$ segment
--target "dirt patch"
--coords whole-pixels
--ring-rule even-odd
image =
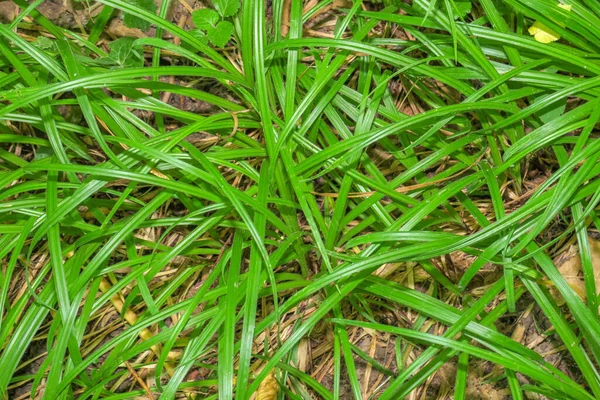
[[[19,9],[17,5],[10,1],[0,2],[0,23],[9,23],[13,21],[18,14]]]
[[[80,26],[84,26],[87,22],[87,18],[85,11],[69,1],[57,0],[44,0],[37,9],[38,11],[56,25],[68,29],[74,29]]]

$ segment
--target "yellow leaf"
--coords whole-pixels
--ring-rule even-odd
[[[560,35],[554,31],[537,21],[528,29],[530,34],[534,36],[535,40],[542,43],[550,43],[556,41],[560,39]]]
[[[261,383],[256,393],[255,400],[273,400],[277,399],[277,397],[279,390],[279,385],[272,370],[267,376]]]
[[[533,35],[535,40],[542,43],[550,43],[556,41],[560,39],[560,35],[540,22],[536,20],[533,25],[527,31],[532,35]],[[565,4],[558,4],[558,8],[559,7],[568,11],[571,11],[572,6]]]
[[[558,4],[559,7],[568,11],[571,11],[572,7],[572,5],[564,4]]]

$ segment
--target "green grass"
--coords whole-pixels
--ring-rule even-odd
[[[156,11],[141,1],[98,0],[105,8],[77,32],[56,25],[22,0],[15,0],[22,13],[13,23],[0,25],[0,314],[0,397],[56,399],[203,398],[248,399],[276,378],[279,399],[404,398],[412,392],[424,398],[469,398],[474,375],[511,398],[521,399],[535,393],[554,399],[600,399],[600,330],[594,248],[587,239],[600,231],[600,137],[596,126],[600,117],[600,7],[595,0],[570,0],[571,12],[558,7],[556,0],[433,0],[361,2],[315,1],[303,9],[301,2],[220,0],[203,4],[214,10],[182,27],[168,17],[170,6],[184,8],[179,1],[165,1]],[[108,40],[104,31],[119,10],[136,17],[130,23],[156,27],[154,38]],[[577,243],[586,298],[582,299],[557,268],[555,256]],[[537,334],[553,344],[554,359],[511,332],[534,309]],[[538,43],[526,30],[537,20],[561,36],[555,43]],[[212,105],[211,112],[196,113],[167,100],[169,96]],[[447,366],[455,368],[449,387],[431,385]]]

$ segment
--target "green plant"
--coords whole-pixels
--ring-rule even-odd
[[[224,47],[231,37],[235,28],[232,23],[221,19],[234,16],[238,11],[240,5],[238,1],[228,0],[215,0],[214,5],[216,11],[208,8],[203,8],[195,11],[192,15],[192,19],[201,34],[201,38],[206,37],[213,44],[218,47]]]
[[[0,25],[0,256],[3,270],[0,285],[0,392],[4,398],[185,398],[250,398],[262,385],[262,393],[287,398],[403,398],[415,390],[421,396],[435,375],[451,376],[454,399],[469,398],[469,381],[477,380],[518,400],[535,393],[554,399],[591,399],[600,397],[600,327],[596,277],[599,250],[588,238],[600,229],[600,142],[598,137],[600,69],[595,57],[600,37],[600,7],[595,1],[573,0],[569,12],[552,0],[367,2],[302,2],[274,0],[269,8],[263,1],[219,1],[190,15],[198,31],[167,20],[170,1],[163,1],[157,12],[150,3],[107,0],[84,34],[58,26],[22,0],[14,0],[24,11],[12,25]],[[141,28],[156,27],[155,37],[117,39],[106,45],[99,39],[117,9]],[[577,243],[580,276],[563,276],[556,257]],[[537,21],[561,36],[555,43],[539,43],[526,31]],[[535,341],[515,335],[527,320]],[[583,283],[585,297],[572,288],[573,280]],[[539,343],[553,343],[551,350],[542,350]],[[489,372],[484,382],[476,370]],[[451,389],[428,386],[443,394]]]

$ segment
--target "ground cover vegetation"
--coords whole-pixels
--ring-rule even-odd
[[[600,399],[600,319],[598,313],[600,285],[600,132],[600,3],[594,0],[363,0],[206,0],[17,0],[0,2],[0,251],[0,397],[7,399],[431,399]]]

